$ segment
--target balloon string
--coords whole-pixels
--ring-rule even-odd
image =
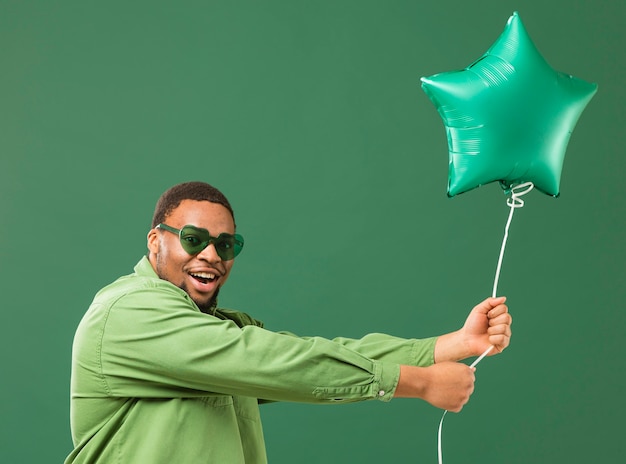
[[[438,464],[442,464],[442,428],[444,419],[448,411],[444,409],[444,411],[439,424],[438,435]]]
[[[514,187],[511,191],[511,198],[507,198],[507,204],[510,208],[509,216],[505,227],[505,231],[499,256],[493,288],[492,297],[497,297],[497,288],[505,249],[509,231],[509,229],[515,209],[520,208],[524,206],[524,201],[520,197],[528,193],[533,189],[534,185],[531,181]]]
[[[497,289],[505,250],[510,227],[515,209],[524,207],[525,202],[520,197],[527,194],[534,188],[534,184],[531,182],[527,182],[516,186],[511,189],[511,197],[507,199],[507,204],[510,208],[508,219],[506,223],[503,239],[497,264],[493,287],[492,295],[493,299],[497,297]],[[475,367],[494,347],[490,345],[469,367]]]
[[[520,208],[524,206],[524,201],[520,197],[530,192],[534,187],[533,182],[528,182],[516,186],[511,189],[511,197],[507,199],[507,205],[511,208],[506,225],[496,270],[493,288],[492,297],[497,297],[497,289],[502,263],[510,226],[515,209]],[[442,464],[442,430],[444,419],[448,411],[445,409],[439,424],[438,435],[438,463]],[[487,356],[495,346],[491,345],[469,366],[473,368],[486,356]]]

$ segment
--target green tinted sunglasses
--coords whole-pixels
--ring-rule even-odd
[[[218,237],[212,237],[207,229],[196,227],[192,225],[186,225],[180,230],[161,223],[156,226],[156,228],[168,231],[178,235],[182,247],[189,255],[195,255],[199,253],[212,243],[215,247],[217,254],[222,260],[227,261],[234,259],[241,251],[244,244],[244,240],[242,236],[238,234],[221,233]]]

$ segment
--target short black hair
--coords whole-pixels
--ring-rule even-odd
[[[185,200],[207,201],[219,204],[227,208],[231,214],[234,222],[234,212],[228,200],[222,192],[208,183],[197,181],[191,181],[175,185],[164,192],[159,199],[156,205],[152,221],[152,229],[159,224],[165,222],[167,216]]]

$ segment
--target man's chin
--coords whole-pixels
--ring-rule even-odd
[[[219,293],[220,287],[217,287],[212,295],[208,297],[199,298],[200,294],[195,296],[191,293],[187,287],[187,286],[184,282],[177,286],[187,293],[195,304],[199,308],[201,312],[208,314],[214,314],[214,310],[217,305],[217,297]],[[161,276],[157,271],[157,273],[161,279],[168,280],[163,276]]]
[[[208,314],[213,314],[214,310],[217,305],[217,298],[219,291],[218,287],[210,298],[202,298],[204,299],[195,298],[184,288],[183,288],[190,296],[201,312]]]

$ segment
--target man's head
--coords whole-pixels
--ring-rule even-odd
[[[187,225],[208,231],[212,239],[222,234],[235,235],[235,225],[233,211],[227,199],[220,191],[208,184],[201,182],[189,182],[174,186],[166,191],[157,202],[152,222],[152,228],[148,234],[148,257],[152,266],[159,277],[172,283],[187,292],[200,309],[205,312],[215,306],[220,287],[226,282],[234,261],[228,254],[216,248],[215,239],[211,240],[206,248],[194,254],[187,251],[182,247],[178,231]]]
[[[208,201],[214,203],[220,204],[226,208],[230,213],[234,220],[234,213],[228,199],[216,188],[206,183],[196,181],[178,184],[170,188],[161,195],[156,205],[152,221],[152,228],[154,228],[159,224],[165,222],[167,216],[184,200]]]

